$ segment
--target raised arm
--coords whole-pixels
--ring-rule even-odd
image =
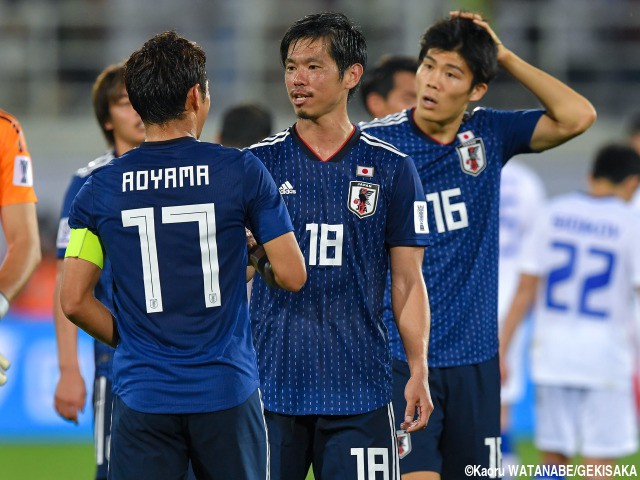
[[[545,114],[541,117],[533,133],[530,146],[535,151],[541,151],[555,147],[586,131],[596,121],[596,111],[592,104],[583,96],[558,79],[528,63],[505,47],[497,35],[485,20],[478,14],[466,12],[451,12],[451,14],[473,19],[474,23],[486,29],[491,35],[498,47],[498,62],[500,66],[532,93],[540,102],[546,110]]]
[[[424,428],[433,409],[428,383],[428,373],[427,356],[430,322],[430,314],[427,291],[422,273],[422,264],[424,253],[424,247],[414,247],[398,246],[390,249],[391,280],[391,296],[393,312],[406,354],[411,376],[405,388],[405,398],[407,402],[404,418],[401,427],[408,432],[412,432]],[[418,418],[414,420],[417,410]]]

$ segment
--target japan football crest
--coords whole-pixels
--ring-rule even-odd
[[[358,217],[363,218],[374,214],[376,209],[379,191],[379,185],[365,182],[355,181],[351,181],[349,187],[348,209]]]
[[[412,449],[411,440],[411,435],[404,430],[397,430],[396,433],[398,445],[398,454],[400,459],[404,458],[410,453]]]
[[[464,143],[458,146],[457,150],[460,161],[461,168],[464,173],[475,176],[481,173],[486,168],[486,159],[484,145],[481,138],[475,138],[470,141]]]

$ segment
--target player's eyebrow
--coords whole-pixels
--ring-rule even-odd
[[[451,63],[444,63],[445,67],[453,68],[454,69],[460,71],[460,73],[465,73],[465,72],[461,66]],[[434,63],[438,63],[435,58],[427,54],[426,56],[425,54],[425,58],[428,59]]]

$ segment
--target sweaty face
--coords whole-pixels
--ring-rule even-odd
[[[470,101],[479,100],[487,89],[485,84],[476,85],[472,90],[473,75],[466,62],[457,52],[429,49],[417,71],[417,82],[418,94],[416,112],[416,118],[428,122],[434,122],[442,126],[460,120]]]
[[[387,96],[384,105],[385,111],[379,116],[383,116],[410,108],[416,105],[416,77],[415,73],[404,71],[394,73],[394,86]]]
[[[298,118],[315,120],[329,113],[346,101],[348,90],[345,86],[344,78],[340,80],[337,64],[329,55],[326,39],[303,39],[291,44],[285,64],[285,83],[289,97]]]
[[[115,102],[111,103],[109,108],[110,114],[110,119],[106,124],[107,129],[111,129],[114,134],[117,150],[123,150],[116,153],[121,154],[128,150],[137,146],[143,142],[145,138],[145,129],[141,119],[130,103],[128,95],[125,89],[123,88],[120,96]]]

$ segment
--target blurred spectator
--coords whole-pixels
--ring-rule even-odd
[[[362,82],[361,91],[362,100],[366,110],[374,118],[380,118],[416,105],[416,90],[415,79],[418,62],[416,58],[408,56],[392,55],[384,55],[371,71],[366,73]]]
[[[243,148],[249,146],[270,135],[272,130],[272,114],[264,108],[256,104],[242,104],[230,108],[224,113],[223,118],[222,125],[218,140],[221,144],[228,147]]]

